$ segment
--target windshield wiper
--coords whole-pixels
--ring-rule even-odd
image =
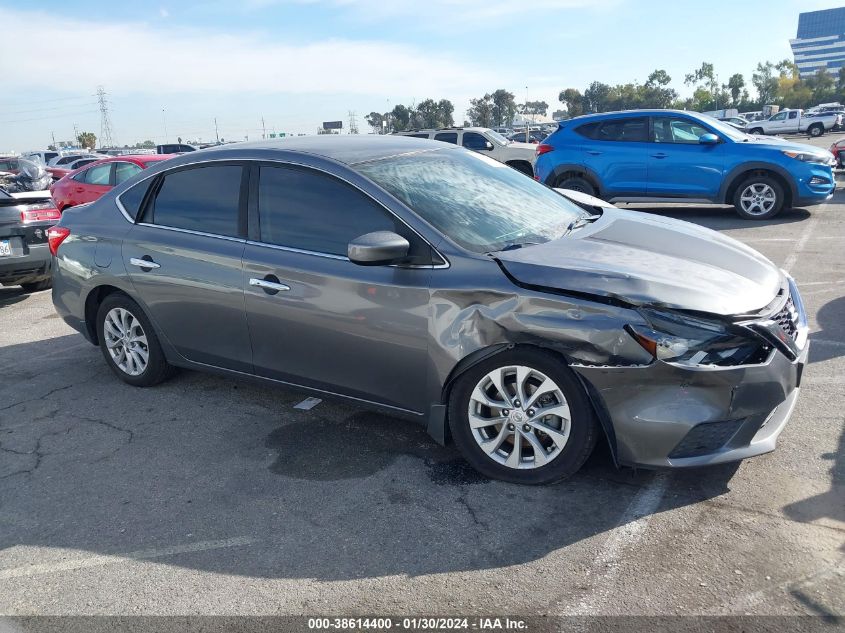
[[[597,220],[602,216],[600,215],[590,215],[588,216],[584,216],[577,218],[570,223],[567,228],[563,235],[567,235],[573,231]]]
[[[525,241],[519,242],[515,241],[508,243],[503,247],[497,250],[499,252],[515,250],[528,246],[541,244],[538,242],[529,241]]]

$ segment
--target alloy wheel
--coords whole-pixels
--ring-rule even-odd
[[[498,368],[482,377],[473,390],[468,407],[468,418],[473,437],[482,450],[496,462],[513,469],[533,469],[547,465],[559,456],[569,440],[571,425],[570,409],[562,390],[556,382],[538,370],[525,366],[517,365]]]
[[[103,330],[105,341],[110,357],[119,369],[130,376],[137,376],[143,373],[147,367],[149,360],[149,348],[147,338],[140,321],[130,312],[124,308],[116,307],[107,312],[104,322]]]
[[[769,213],[775,206],[777,202],[777,194],[771,186],[765,183],[755,183],[746,187],[743,191],[740,197],[740,203],[744,212],[750,215],[763,215]]]

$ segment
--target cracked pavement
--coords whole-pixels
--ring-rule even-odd
[[[0,614],[405,614],[409,613],[584,614],[845,614],[845,199],[841,192],[829,206],[789,212],[769,223],[743,222],[723,208],[653,207],[649,211],[698,222],[746,242],[795,274],[807,304],[814,343],[799,404],[774,453],[739,464],[667,474],[615,469],[601,446],[578,475],[553,487],[526,488],[483,480],[452,449],[437,446],[414,424],[344,403],[325,401],[309,412],[292,408],[308,394],[189,372],[149,391],[130,387],[114,378],[97,351],[54,316],[49,291],[26,296],[15,287],[0,290]]]

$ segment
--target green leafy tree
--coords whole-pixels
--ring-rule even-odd
[[[390,114],[392,126],[395,131],[403,131],[410,128],[412,112],[409,108],[401,104],[397,104],[393,109]]]
[[[731,103],[735,106],[739,104],[745,87],[745,80],[742,74],[738,73],[731,76],[724,88],[730,93],[731,99]]]
[[[559,97],[559,101],[566,107],[566,111],[569,117],[576,117],[584,114],[584,98],[579,90],[572,88],[568,88],[560,92]]]
[[[504,89],[497,89],[490,95],[492,102],[492,111],[491,113],[493,126],[510,126],[517,111],[514,94]]]
[[[585,91],[583,97],[583,102],[584,112],[588,113],[605,112],[610,110],[612,88],[608,85],[594,80]]]
[[[92,149],[96,146],[96,137],[94,133],[90,132],[80,132],[77,137],[77,141],[80,147]]]
[[[698,108],[704,110],[723,107],[727,100],[726,95],[720,87],[715,73],[714,64],[707,62],[703,62],[700,68],[685,76],[685,84],[691,86],[695,86],[695,90],[694,99],[700,104]],[[702,98],[705,90],[709,95],[708,99]],[[695,93],[699,95],[697,99]]]
[[[759,104],[762,105],[772,104],[777,97],[778,91],[778,78],[775,74],[775,65],[768,61],[764,63],[758,63],[756,71],[752,76],[752,83],[757,91]]]
[[[380,113],[374,111],[364,117],[368,125],[370,125],[374,132],[378,134],[382,133],[383,129],[383,123],[385,119],[384,115]]]
[[[518,109],[522,114],[531,115],[540,115],[544,116],[547,114],[549,106],[545,101],[528,101],[525,103],[520,105]]]
[[[661,69],[657,69],[651,73],[644,84],[641,89],[641,102],[643,107],[654,108],[669,108],[677,100],[678,96],[677,92],[673,89],[669,87],[672,80],[666,71]]]
[[[467,116],[473,126],[488,127],[492,127],[494,123],[493,112],[494,103],[491,95],[487,93],[483,97],[470,100],[470,107],[467,111]]]

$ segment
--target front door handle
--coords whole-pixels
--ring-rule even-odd
[[[603,152],[594,150],[588,150],[586,153],[593,156],[597,156],[602,155]]]
[[[650,155],[654,158],[659,159],[663,159],[667,157],[668,155],[664,153],[658,153],[656,154],[655,154]]]
[[[262,279],[254,278],[249,279],[249,285],[262,288],[267,294],[274,295],[281,291],[289,291],[291,290],[290,286],[280,282],[274,275],[269,275]]]
[[[136,258],[132,257],[129,261],[131,265],[139,267],[147,271],[153,269],[157,269],[161,267],[159,264],[148,258]]]

